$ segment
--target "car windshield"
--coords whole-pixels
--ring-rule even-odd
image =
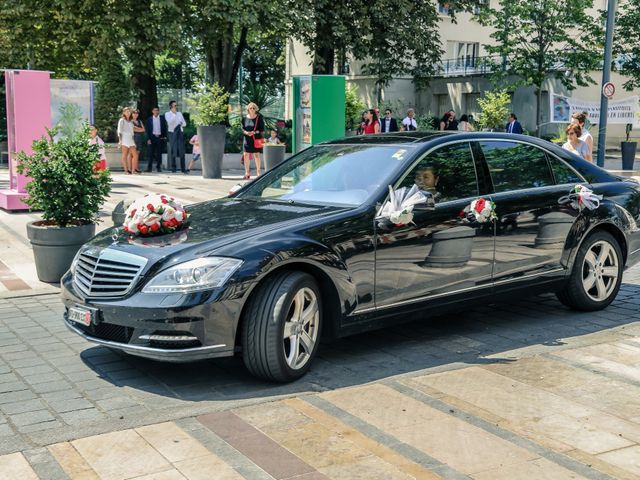
[[[412,153],[415,147],[400,145],[391,146],[369,145],[323,145],[311,147],[268,173],[240,194],[238,198],[280,200],[307,203],[346,206],[358,206],[366,202],[381,185],[386,185],[391,174],[401,167],[408,155]]]

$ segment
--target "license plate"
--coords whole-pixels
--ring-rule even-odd
[[[70,307],[68,313],[68,319],[74,322],[82,324],[89,327],[94,319],[94,312],[95,311],[80,307]]]

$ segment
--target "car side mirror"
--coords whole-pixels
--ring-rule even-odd
[[[417,204],[414,207],[414,211],[430,211],[435,210],[435,200],[433,194],[428,191],[422,190],[420,191],[426,198],[426,202]]]

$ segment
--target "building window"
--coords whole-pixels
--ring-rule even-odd
[[[447,2],[438,2],[438,12],[442,15],[449,15],[452,11],[452,10],[449,3]]]
[[[476,4],[473,8],[473,14],[477,15],[481,13],[485,8],[490,6],[490,1],[488,0],[479,0],[477,6]]]
[[[455,66],[458,68],[471,68],[476,66],[478,57],[479,47],[479,43],[475,42],[471,43],[467,42],[453,42],[453,55],[455,62]]]

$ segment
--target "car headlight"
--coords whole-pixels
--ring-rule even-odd
[[[239,259],[222,257],[205,257],[186,262],[169,268],[156,274],[143,288],[142,293],[187,293],[209,289],[223,286],[229,278],[241,265],[243,261]]]

